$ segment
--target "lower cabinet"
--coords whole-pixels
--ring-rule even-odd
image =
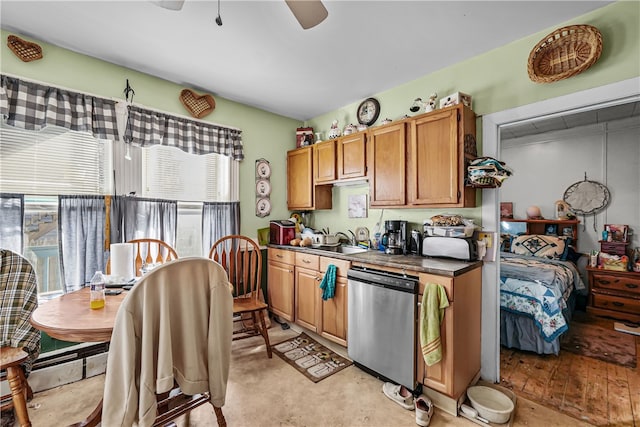
[[[322,291],[320,293],[320,321],[318,333],[322,336],[345,347],[347,346],[347,311],[348,303],[347,272],[352,264],[348,261],[326,257],[320,257],[320,271],[323,278],[329,265],[333,264],[336,268],[336,273],[335,292],[334,297],[325,301],[321,299]]]
[[[295,252],[295,322],[300,325],[314,332],[317,332],[319,310],[318,309],[320,293],[319,285],[321,280],[319,269],[319,256],[299,252]]]
[[[427,388],[425,392],[429,396],[429,389],[434,390],[455,400],[459,399],[468,387],[476,378],[480,371],[481,355],[480,343],[481,335],[481,268],[477,268],[454,278],[429,274],[420,274],[419,305],[421,303],[425,288],[427,283],[434,283],[442,285],[445,289],[449,300],[449,307],[445,309],[445,313],[441,326],[442,360],[431,366],[426,365],[421,351],[420,332],[420,319],[418,323],[417,339],[416,346],[417,376],[416,380]],[[451,411],[456,411],[454,405]]]
[[[294,279],[295,253],[291,251],[272,248],[268,248],[268,261],[267,270],[268,284],[267,288],[269,305],[269,310],[284,320],[293,321],[295,313],[294,308]]]

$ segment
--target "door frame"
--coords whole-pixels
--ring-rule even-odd
[[[500,155],[500,127],[509,124],[528,122],[542,118],[547,118],[621,104],[640,100],[640,76],[614,83],[494,113],[483,116],[482,122],[483,130],[483,155],[498,159]],[[482,268],[483,287],[482,292],[482,309],[481,377],[485,380],[497,383],[500,378],[500,363],[499,268],[500,257],[496,257],[496,262],[485,262]],[[499,189],[482,189],[482,225],[485,230],[494,230],[499,232],[499,209],[500,193]]]

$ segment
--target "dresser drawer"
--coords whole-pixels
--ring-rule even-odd
[[[593,279],[591,284],[594,290],[600,289],[604,289],[612,291],[623,291],[632,295],[634,295],[640,298],[640,275],[636,275],[639,277],[630,277],[627,275],[604,274],[595,272],[591,274]]]
[[[626,254],[627,243],[619,242],[610,242],[600,241],[601,251],[609,254],[622,256]]]
[[[295,264],[296,266],[318,271],[319,269],[319,255],[313,255],[306,253],[296,252],[295,257]]]
[[[640,299],[628,298],[604,294],[600,294],[595,292],[592,295],[593,307],[634,314],[640,315]]]

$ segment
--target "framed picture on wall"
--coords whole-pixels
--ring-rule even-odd
[[[513,218],[513,203],[511,202],[501,202],[500,205],[500,217],[503,218]]]
[[[608,235],[611,236],[611,241],[616,242],[628,242],[628,225],[616,224],[605,224],[605,228],[608,232]]]

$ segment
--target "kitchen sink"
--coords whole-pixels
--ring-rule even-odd
[[[322,246],[324,247],[316,248],[325,251],[332,252],[344,254],[351,254],[362,253],[367,251],[367,249],[356,246]]]

